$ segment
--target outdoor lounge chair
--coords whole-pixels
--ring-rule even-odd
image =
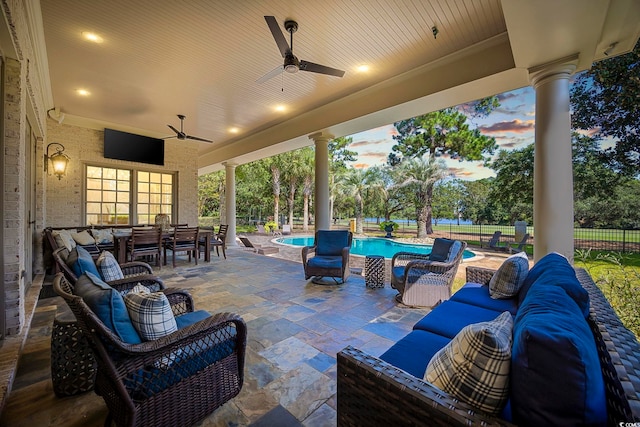
[[[231,313],[216,313],[212,315],[204,311],[195,311],[192,297],[183,289],[166,289],[162,291],[171,307],[178,329],[160,338],[143,341],[124,331],[126,322],[133,328],[121,297],[131,289],[110,288],[105,284],[83,282],[94,280],[83,274],[74,286],[60,272],[53,281],[54,291],[65,300],[75,316],[84,337],[88,339],[98,367],[95,382],[95,392],[104,399],[109,412],[104,425],[132,426],[190,426],[197,423],[240,392],[243,385],[247,326],[239,315]],[[82,289],[92,297],[85,299],[74,293]],[[118,319],[105,323],[102,319]]]
[[[500,245],[500,240],[502,232],[500,231],[495,231],[488,243],[490,249],[494,249],[493,250],[506,252],[510,249],[508,245]]]
[[[279,252],[279,248],[272,246],[265,246],[257,244],[255,246],[247,237],[239,237],[239,238],[246,248],[250,249],[254,252],[264,255],[274,254]]]
[[[314,246],[305,246],[302,250],[302,258],[305,275],[305,279],[313,278],[313,282],[319,284],[325,284],[320,280],[324,277],[330,277],[338,284],[344,283],[350,274],[349,263],[350,248],[352,243],[353,234],[346,230],[318,230],[315,234]]]
[[[399,291],[396,300],[408,306],[430,307],[450,298],[453,281],[467,245],[466,242],[448,239],[436,238],[430,254],[422,254],[406,252],[398,252],[392,259],[391,286]]]
[[[510,254],[511,253],[516,253],[523,252],[530,236],[529,233],[525,233],[523,237],[520,242],[519,241],[515,249],[510,245],[508,246]]]
[[[285,235],[289,235],[292,233],[291,229],[291,225],[289,224],[283,224],[282,229],[282,234]]]

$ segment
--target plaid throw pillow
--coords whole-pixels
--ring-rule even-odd
[[[103,251],[100,255],[96,261],[96,265],[104,281],[108,281],[107,282],[116,280],[123,279],[124,275],[119,264],[111,252],[107,251]]]
[[[521,252],[507,258],[491,278],[489,285],[489,292],[492,299],[505,299],[514,297],[518,293],[524,282],[529,270],[529,262],[525,252]]]
[[[178,330],[176,322],[169,302],[166,296],[161,292],[156,292],[152,293],[145,286],[138,284],[128,293],[124,297],[126,307],[134,327],[138,332],[143,341],[154,340],[170,334]]]
[[[499,414],[508,399],[513,323],[512,315],[508,312],[504,312],[493,321],[473,324],[466,326],[454,337],[450,343],[436,353],[428,364],[425,374],[424,379],[437,387],[462,401],[490,414]]]

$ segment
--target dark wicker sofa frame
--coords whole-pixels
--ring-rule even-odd
[[[508,422],[481,412],[434,387],[430,384],[356,348],[349,346],[337,355],[338,371],[337,390],[338,426],[386,426],[396,424],[407,426],[413,425],[448,426],[512,426]],[[640,345],[633,334],[623,325],[602,293],[585,270],[576,268],[577,277],[584,288],[590,293],[591,311],[588,321],[595,339],[605,383],[609,426],[617,426],[622,422],[640,422]],[[466,267],[467,282],[487,284],[495,271],[477,267]]]
[[[231,313],[217,313],[162,338],[137,344],[129,344],[122,341],[100,321],[79,296],[73,295],[73,286],[62,273],[58,273],[53,282],[54,289],[69,305],[92,349],[98,364],[95,386],[95,392],[104,399],[109,411],[105,426],[113,421],[119,426],[190,426],[203,419],[224,403],[238,394],[243,386],[246,343],[246,324],[238,315]],[[176,289],[164,289],[175,316],[194,311],[193,299],[187,291]],[[202,355],[208,351],[221,352],[222,356],[214,363],[204,362]],[[125,294],[128,289],[115,288]]]
[[[132,225],[113,225],[97,226],[80,226],[58,227],[46,227],[43,231],[43,253],[45,268],[56,267],[55,263],[52,259],[52,254],[58,247],[58,246],[53,235],[53,231],[67,229],[74,229],[78,231],[97,229],[132,228]],[[82,246],[95,258],[98,257],[102,250],[114,251],[114,246],[112,242],[111,244],[94,244]],[[53,273],[57,273],[61,270],[54,269]]]

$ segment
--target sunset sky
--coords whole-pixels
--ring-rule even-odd
[[[476,119],[470,126],[478,128],[485,135],[494,137],[500,149],[507,150],[521,148],[534,142],[535,94],[533,88],[526,87],[498,95],[501,106],[484,119]],[[353,141],[349,148],[358,152],[358,159],[351,165],[357,168],[365,168],[376,165],[384,165],[394,143],[392,137],[396,132],[395,127],[391,124],[389,125],[352,135]],[[442,156],[446,164],[456,178],[467,180],[475,180],[496,175],[492,170],[483,166],[481,162],[471,162],[455,160]]]

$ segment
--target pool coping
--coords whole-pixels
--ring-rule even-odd
[[[314,237],[314,234],[297,234],[294,236],[277,236],[270,240],[270,242],[278,245],[295,248],[302,248],[303,246],[284,243],[278,241],[278,239],[291,238],[305,238]],[[357,236],[357,238],[362,239],[370,239],[387,240],[391,240],[401,245],[431,246],[431,245],[419,243],[411,242],[413,243],[406,243],[399,241],[394,238],[377,237],[369,236],[362,236],[364,237]],[[472,257],[462,259],[462,263],[467,262],[480,260],[484,258],[484,254],[471,250],[468,248],[464,250],[466,250],[475,255]],[[359,257],[365,258],[368,255],[362,255],[358,254],[350,253],[350,256]],[[386,260],[391,260],[392,258],[385,257]]]

